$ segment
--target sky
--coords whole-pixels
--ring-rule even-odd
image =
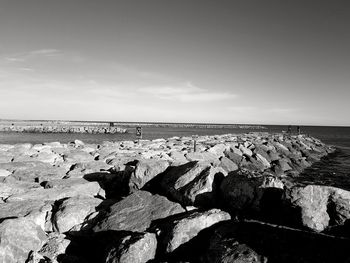
[[[26,119],[167,122],[194,122],[219,123],[318,125],[350,126],[350,2],[346,0],[263,0],[74,0],[0,0],[0,119]]]

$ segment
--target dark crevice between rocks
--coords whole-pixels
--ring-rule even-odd
[[[105,262],[106,257],[108,250],[120,241],[124,237],[128,235],[134,235],[138,233],[127,231],[116,231],[111,230],[107,231],[96,232],[98,233],[79,231],[66,233],[68,238],[71,242],[67,249],[65,254],[58,257],[58,263],[69,263],[73,262],[68,260],[72,258],[72,257],[77,259],[77,262],[96,263]]]

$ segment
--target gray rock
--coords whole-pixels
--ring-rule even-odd
[[[94,231],[98,232],[101,231],[113,230],[122,231],[120,230],[139,232],[145,231],[151,224],[151,222],[154,220],[163,218],[186,211],[178,204],[170,201],[164,197],[157,195],[153,195],[148,192],[142,191],[137,191],[110,207],[110,210],[100,222],[94,227]]]
[[[239,166],[243,158],[242,155],[240,155],[236,153],[230,151],[226,151],[225,153],[226,157],[230,159],[232,161],[238,166]]]
[[[48,201],[42,200],[37,200],[33,201],[33,200],[28,201],[27,199],[23,201],[14,202],[0,203],[0,219],[8,218],[21,217],[25,217],[28,219],[30,219],[44,230],[48,230],[51,223],[48,216],[51,212],[53,203]]]
[[[155,234],[149,233],[143,233],[141,234],[136,234],[128,235],[122,238],[117,242],[109,247],[105,261],[107,263],[127,263],[131,262],[136,263],[145,263],[155,258],[157,246],[157,240]]]
[[[194,211],[181,215],[159,226],[160,232],[159,237],[160,247],[160,251],[164,253],[168,253],[172,252],[179,247],[184,244],[188,242],[193,238],[197,236],[199,232],[213,225],[222,221],[229,220],[231,216],[227,213],[216,209],[212,209],[205,212]]]
[[[191,152],[186,154],[186,158],[190,161],[197,161],[210,163],[214,164],[218,164],[219,162],[219,156],[214,155],[213,153],[207,152]]]
[[[220,160],[220,162],[219,166],[224,169],[227,173],[233,171],[237,170],[238,168],[237,164],[233,162],[233,161],[226,157],[222,157]]]
[[[80,196],[86,196],[90,197],[99,196],[104,196],[104,191],[97,182],[89,182],[83,179],[79,178],[73,178],[75,179],[70,179],[56,180],[50,181],[52,188],[45,189],[43,188],[33,188],[21,193],[14,194],[10,196],[5,200],[8,202],[20,201],[27,200],[58,200],[69,197]]]
[[[257,174],[247,170],[238,170],[233,172],[232,172],[226,177],[223,180],[220,187],[222,197],[226,206],[233,211],[238,211],[248,213],[256,213],[261,211],[261,205],[262,199],[266,191],[272,188],[283,190],[284,184],[277,178],[273,176],[268,174],[264,176],[259,173]]]
[[[137,161],[136,165],[133,169],[133,171],[131,174],[128,185],[131,192],[132,192],[136,191],[140,189],[149,181],[166,170],[170,164],[166,161],[160,160],[153,160],[149,159],[149,160],[142,159],[138,161]]]
[[[70,231],[72,228],[75,231],[79,231],[82,227],[85,220],[88,216],[96,211],[96,207],[100,204],[102,200],[100,199],[89,197],[72,197],[62,201],[59,205],[55,213],[52,218],[53,227],[54,231],[62,233]]]
[[[171,169],[171,170],[164,174],[160,183],[163,190],[173,198],[185,206],[192,205],[206,205],[204,206],[213,205],[216,200],[215,183],[216,185],[215,179],[217,180],[222,178],[227,174],[221,167],[214,167],[207,163],[194,161]]]
[[[25,262],[30,252],[39,250],[47,239],[44,231],[37,225],[32,221],[28,219],[24,218],[19,218],[17,219],[8,219],[4,221],[0,224],[0,262],[12,263]]]

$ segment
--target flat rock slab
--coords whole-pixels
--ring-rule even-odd
[[[119,231],[126,230],[124,231],[142,232],[149,228],[152,221],[186,211],[178,204],[170,201],[164,197],[157,195],[153,195],[148,192],[142,191],[137,191],[119,202],[111,206],[109,211],[103,220],[98,223],[94,228],[96,232],[101,231],[114,230]]]
[[[104,195],[104,191],[102,190],[97,182],[89,182],[83,179],[81,179],[85,181],[83,183],[79,183],[73,184],[72,181],[73,180],[65,179],[59,181],[64,181],[64,186],[45,189],[43,188],[34,188],[22,193],[12,195],[6,199],[6,202],[10,202],[28,200],[49,200],[53,201],[58,200],[69,197],[80,196],[86,196],[93,197],[99,195]],[[71,182],[71,185],[67,185],[67,183]]]
[[[23,201],[13,202],[0,204],[0,219],[19,217],[25,217],[30,219],[38,225],[44,230],[46,229],[46,224],[47,214],[51,212],[53,202],[42,200],[25,200]]]
[[[28,219],[24,218],[20,218],[16,219],[10,219],[6,220],[0,224],[0,262],[12,263],[25,262],[27,259],[30,252],[39,250],[47,239],[44,231],[37,225],[32,221]]]

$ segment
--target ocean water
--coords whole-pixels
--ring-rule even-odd
[[[136,128],[127,128],[128,133],[124,134],[84,134],[52,133],[54,134],[25,133],[0,132],[0,143],[5,144],[11,144],[28,142],[33,143],[38,143],[58,141],[64,143],[70,142],[76,139],[82,140],[86,143],[101,143],[104,141],[111,141],[136,140]],[[252,129],[230,128],[180,128],[158,127],[142,127],[143,139],[169,138],[175,136],[210,135],[233,133],[262,132],[267,132],[276,133],[287,130],[287,126],[265,125],[266,129]],[[325,143],[342,147],[350,147],[350,127],[309,126],[301,127],[301,132],[315,137],[320,139]],[[292,126],[292,132],[296,132],[296,128]]]
[[[325,185],[331,185],[350,190],[350,127],[305,126],[302,126],[301,132],[312,136],[318,138],[327,144],[335,146],[337,150],[335,152],[303,172],[301,176],[298,180],[309,183],[313,183]],[[0,132],[0,144],[11,144],[29,142],[34,144],[39,143],[58,141],[62,143],[67,143],[76,139],[81,140],[86,143],[101,143],[104,141],[113,141],[134,140],[137,138],[135,134],[137,128],[128,128],[128,133],[124,134],[56,134],[22,133],[6,133]],[[287,130],[287,126],[275,126],[269,125],[263,130],[259,129],[221,128],[223,129],[211,128],[180,128],[158,127],[143,127],[143,139],[169,138],[175,136],[210,135],[225,134],[230,133],[235,134],[251,132],[265,132],[278,133]],[[296,132],[296,128],[292,126],[292,132]]]

